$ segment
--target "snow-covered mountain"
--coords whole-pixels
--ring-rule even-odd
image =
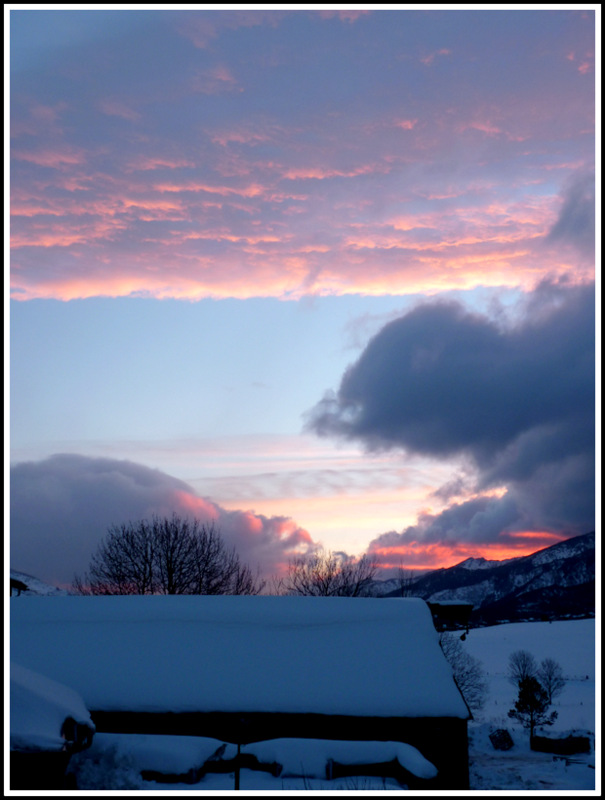
[[[587,616],[595,611],[595,534],[593,532],[561,542],[530,555],[501,561],[490,561],[480,558],[470,558],[453,567],[431,571],[415,580],[411,590],[414,595],[432,602],[456,600],[474,605],[473,615],[477,621],[493,622],[505,619],[558,618],[569,616]],[[375,593],[384,596],[397,596],[401,594],[399,586],[390,589],[391,581],[384,581],[385,593],[377,585]]]
[[[68,591],[49,585],[34,577],[28,574],[19,572],[12,569],[10,571],[10,579],[19,582],[27,587],[25,590],[21,590],[21,594],[26,595],[37,595],[52,596],[69,595]]]

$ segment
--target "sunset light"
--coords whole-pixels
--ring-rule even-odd
[[[567,9],[451,10],[447,9],[195,8],[9,8],[5,16],[10,44],[10,219],[11,565],[67,586],[112,524],[173,511],[217,524],[231,547],[264,576],[283,575],[291,558],[319,549],[376,559],[381,575],[449,567],[471,557],[497,561],[520,557],[595,529],[595,11]]]

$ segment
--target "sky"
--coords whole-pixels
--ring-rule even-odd
[[[110,525],[174,511],[217,523],[227,543],[267,576],[283,574],[289,560],[318,548],[375,558],[385,577],[400,567],[420,570],[454,565],[468,557],[500,559],[523,555],[595,528],[595,216],[598,194],[595,141],[595,5],[571,9],[362,9],[136,9],[5,9],[10,57],[10,273],[6,276],[10,323],[10,566],[62,587],[84,571]]]

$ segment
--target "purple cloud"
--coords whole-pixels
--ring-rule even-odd
[[[308,414],[307,428],[320,435],[359,441],[370,451],[400,450],[440,459],[465,459],[473,478],[443,487],[442,499],[452,498],[456,488],[483,493],[506,487],[505,497],[476,500],[454,506],[419,527],[425,536],[453,534],[470,542],[479,535],[489,538],[503,531],[542,530],[581,534],[594,527],[595,469],[595,286],[569,286],[545,283],[530,297],[521,320],[506,327],[466,310],[457,303],[427,302],[383,327],[370,341],[358,360],[345,371],[338,391],[325,396]],[[487,503],[495,526],[488,522],[485,508],[477,518],[476,504]]]
[[[194,516],[205,522],[214,521],[228,546],[236,548],[242,560],[268,577],[279,572],[293,555],[314,549],[314,543],[308,533],[288,517],[267,517],[248,511],[228,511],[207,499],[199,497],[188,484],[162,472],[128,461],[61,454],[36,462],[25,462],[11,466],[11,566],[55,585],[68,586],[76,573],[81,573],[87,569],[91,556],[110,525],[157,515],[171,515],[173,511],[185,516]]]

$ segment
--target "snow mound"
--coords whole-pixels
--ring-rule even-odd
[[[10,749],[25,751],[61,751],[66,747],[66,741],[61,734],[64,721],[70,717],[78,724],[88,727],[94,731],[94,725],[81,697],[72,689],[31,670],[11,662],[10,672]]]
[[[282,738],[252,743],[242,747],[242,753],[254,754],[261,763],[277,763],[283,766],[282,777],[306,776],[320,778],[325,777],[327,764],[329,760],[345,765],[376,764],[397,760],[401,766],[419,778],[430,779],[437,775],[437,769],[415,748],[405,743],[374,741],[348,741],[290,738]]]
[[[101,733],[96,735],[89,753],[91,757],[103,751],[114,751],[119,758],[128,759],[136,768],[138,772],[151,771],[167,774],[180,775],[199,768],[225,745],[221,758],[227,760],[233,759],[238,754],[236,745],[226,744],[219,740],[208,737],[162,735],[146,734],[123,734]]]

